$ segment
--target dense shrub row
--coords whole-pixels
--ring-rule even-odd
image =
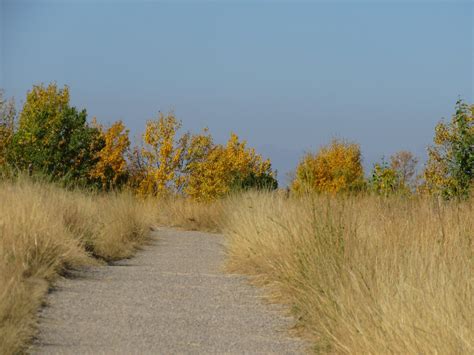
[[[141,142],[135,147],[131,146],[128,130],[120,120],[105,128],[94,120],[88,123],[86,111],[70,106],[69,87],[59,88],[54,84],[36,85],[28,92],[25,103],[20,113],[16,115],[13,102],[0,99],[0,170],[12,172],[24,171],[46,175],[56,180],[107,190],[126,187],[141,195],[184,195],[199,201],[213,200],[236,190],[247,189],[277,189],[276,173],[272,169],[270,161],[263,158],[232,133],[226,145],[216,144],[206,128],[200,134],[180,133],[181,123],[172,113],[165,115],[160,113],[157,119],[148,121]],[[436,126],[433,146],[428,148],[428,161],[421,174],[416,174],[417,158],[407,151],[401,151],[393,155],[388,162],[376,163],[367,179],[362,166],[361,150],[358,144],[336,139],[316,153],[307,153],[298,164],[291,183],[291,190],[296,193],[311,191],[328,193],[370,191],[384,195],[395,193],[410,194],[414,192],[440,195],[446,198],[469,196],[473,183],[474,159],[474,107],[458,101],[455,114],[449,122],[441,122]]]
[[[45,175],[53,180],[75,185],[88,186],[104,190],[128,188],[141,195],[163,196],[170,194],[180,194],[190,196],[197,200],[208,200],[223,196],[236,189],[264,188],[273,189],[278,185],[269,160],[265,160],[233,133],[225,145],[216,144],[206,128],[201,134],[179,133],[181,125],[173,113],[166,115],[160,113],[157,119],[148,121],[140,145],[131,147],[128,131],[121,120],[106,128],[95,121],[87,122],[87,112],[71,106],[68,87],[60,88],[53,83],[46,86],[37,84],[28,93],[21,112],[17,115],[13,101],[7,101],[2,98],[0,102],[0,168],[4,174],[16,174],[23,171],[33,174]]]

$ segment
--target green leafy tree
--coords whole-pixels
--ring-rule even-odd
[[[80,111],[69,105],[69,91],[67,87],[60,89],[54,83],[47,86],[37,85],[29,92],[19,118],[19,127],[13,138],[13,148],[9,157],[10,161],[20,169],[43,173],[57,179],[65,179],[75,181],[89,182],[89,173],[97,161],[97,152],[102,148],[104,143],[98,129],[89,126],[87,122],[87,114],[85,110]]]
[[[434,145],[428,148],[429,158],[423,174],[424,180],[421,190],[429,193],[441,195],[448,199],[454,197],[464,197],[469,196],[474,182],[474,105],[469,106],[460,99],[456,105],[456,111],[450,122],[439,122],[435,130]]]
[[[266,172],[259,174],[254,173],[256,172],[251,172],[244,176],[237,174],[233,178],[233,185],[230,189],[235,191],[244,190],[276,190],[278,187],[278,182],[275,177],[276,173],[270,173]]]
[[[414,178],[416,170],[417,160],[410,151],[400,151],[390,156],[390,166],[384,159],[379,163],[375,163],[368,182],[371,190],[377,193],[385,196],[396,193],[401,194],[408,194],[413,192],[415,183]]]
[[[369,181],[369,186],[371,190],[377,193],[382,195],[387,196],[396,192],[400,190],[402,186],[400,176],[395,169],[389,166],[386,161],[382,159],[382,163],[375,163]]]

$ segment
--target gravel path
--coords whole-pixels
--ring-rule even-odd
[[[288,336],[286,331],[292,320],[282,316],[279,307],[262,303],[260,291],[247,284],[244,277],[224,274],[221,270],[224,256],[221,236],[202,233],[160,229],[156,234],[153,243],[135,257],[112,266],[92,268],[76,273],[73,278],[61,280],[57,286],[57,290],[48,295],[47,306],[41,312],[38,338],[30,349],[31,353],[149,354],[218,353],[282,353],[291,354],[304,352],[304,343]]]

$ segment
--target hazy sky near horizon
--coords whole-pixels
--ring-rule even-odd
[[[360,143],[367,169],[380,158],[401,149],[408,149],[424,159],[426,146],[431,142],[436,121],[451,115],[458,97],[474,103],[473,90],[473,2],[460,0],[428,1],[277,1],[92,1],[0,0],[0,86],[20,104],[33,84],[52,81],[70,86],[73,104],[88,111],[89,116],[105,123],[122,118],[135,136],[143,131],[146,120],[173,109],[188,130],[197,131],[207,126],[218,142],[224,142],[232,130],[273,161],[282,182],[286,172],[294,168],[303,152],[316,149],[336,136]]]

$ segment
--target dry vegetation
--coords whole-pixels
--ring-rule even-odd
[[[302,335],[312,341],[315,352],[334,353],[472,353],[474,349],[472,278],[474,215],[474,201],[456,203],[418,197],[409,198],[365,196],[343,197],[308,196],[290,199],[279,193],[249,193],[212,204],[188,204],[181,200],[169,201],[166,216],[162,215],[162,220],[183,228],[222,230],[228,239],[228,267],[230,271],[252,275],[257,284],[268,286],[273,300],[287,304],[297,319],[297,328]]]
[[[421,197],[336,196],[312,195],[292,197],[277,193],[246,193],[209,203],[200,203],[181,198],[170,198],[151,205],[126,194],[95,195],[63,190],[50,185],[36,184],[22,180],[15,184],[4,182],[0,184],[0,284],[7,286],[0,291],[0,350],[7,353],[20,349],[34,332],[36,312],[51,281],[68,268],[128,257],[145,241],[148,227],[152,221],[181,228],[223,232],[227,238],[229,271],[251,275],[257,284],[266,285],[272,300],[286,304],[297,320],[297,331],[313,342],[315,353],[472,353],[474,349],[472,278],[474,215],[474,201],[450,202]]]
[[[307,196],[299,199],[286,199],[275,194],[250,194],[228,206],[224,230],[229,239],[229,269],[256,276],[256,283],[271,285],[274,299],[289,304],[303,334],[313,340],[317,352],[353,353],[473,353],[474,347],[472,280],[472,243],[474,227],[474,202],[440,203],[436,200],[417,198],[410,199],[365,197],[337,198]]]
[[[21,179],[15,183],[0,181],[0,286],[0,352],[6,354],[19,352],[34,333],[36,322],[36,313],[41,304],[51,282],[68,268],[99,263],[129,257],[146,240],[152,218],[145,202],[139,202],[130,195],[122,194],[93,195],[82,192],[71,192],[49,185]]]
[[[160,207],[157,211],[157,222],[161,225],[188,230],[196,230],[210,232],[220,232],[223,220],[225,219],[226,207],[229,203],[229,199],[223,199],[210,202],[198,202],[188,199],[176,197],[160,200]]]
[[[233,133],[225,145],[215,143],[207,128],[198,134],[180,133],[181,123],[172,113],[148,121],[141,142],[132,148],[128,130],[120,120],[107,127],[88,122],[86,111],[71,106],[68,87],[61,88],[53,83],[33,85],[18,116],[13,101],[4,100],[0,89],[0,174],[10,177],[28,173],[72,186],[82,186],[102,192],[96,195],[69,191],[20,179],[17,183],[0,182],[0,285],[7,285],[0,289],[0,353],[17,351],[33,333],[36,312],[51,281],[69,267],[129,257],[146,238],[146,231],[152,221],[170,226],[224,233],[228,236],[229,270],[254,275],[256,282],[271,286],[273,299],[289,304],[298,321],[298,330],[314,341],[316,351],[344,353],[474,353],[472,279],[474,215],[474,199],[467,200],[474,190],[474,106],[459,100],[450,121],[441,121],[435,128],[434,144],[428,148],[428,159],[421,176],[415,176],[417,160],[410,152],[402,151],[392,156],[390,165],[383,161],[375,164],[369,175],[363,172],[361,146],[344,140],[337,140],[300,160],[291,183],[292,198],[278,192],[242,193],[247,190],[277,190],[277,180],[270,163]],[[139,203],[131,194],[105,193],[120,189],[131,191],[144,199]],[[436,195],[452,202],[439,201]],[[152,206],[147,199],[155,199]]]

